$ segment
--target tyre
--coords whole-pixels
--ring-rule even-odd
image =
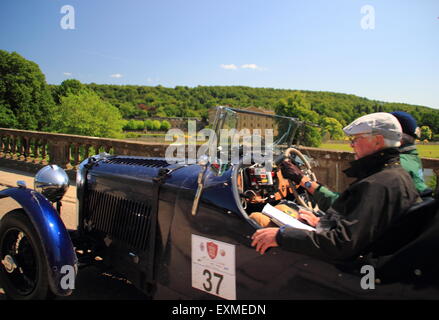
[[[32,300],[45,299],[51,296],[48,281],[48,265],[40,239],[30,220],[26,215],[23,209],[17,209],[7,213],[0,222],[0,285],[4,290],[8,298],[19,300]]]

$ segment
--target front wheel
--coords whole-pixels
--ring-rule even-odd
[[[51,294],[48,283],[48,266],[39,237],[31,222],[22,209],[16,209],[6,214],[0,222],[0,285],[4,290],[6,295],[11,299],[22,300],[45,299]]]

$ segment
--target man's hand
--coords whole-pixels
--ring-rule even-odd
[[[301,209],[299,211],[299,217],[304,220],[310,225],[314,227],[316,227],[320,220],[320,218],[316,216],[310,211],[309,211]]]
[[[254,248],[256,245],[256,251],[261,252],[259,253],[264,254],[267,249],[271,247],[277,247],[278,245],[276,241],[276,235],[279,229],[280,228],[262,228],[264,229],[259,229],[253,234],[252,239],[253,240],[251,244]]]
[[[283,160],[280,164],[281,171],[283,176],[291,180],[296,184],[300,184],[301,181],[303,177],[303,174],[301,170],[295,165],[288,160]]]

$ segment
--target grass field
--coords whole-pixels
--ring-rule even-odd
[[[419,151],[421,157],[435,158],[439,158],[439,144],[418,144],[417,147]],[[337,150],[346,151],[352,151],[352,149],[349,144],[350,143],[325,143],[320,146],[320,148],[325,149]]]

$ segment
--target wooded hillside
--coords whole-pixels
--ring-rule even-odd
[[[290,90],[267,88],[256,88],[240,86],[200,86],[193,88],[178,86],[174,88],[124,85],[100,85],[92,83],[85,86],[95,91],[103,99],[120,108],[124,117],[130,117],[139,112],[137,106],[146,106],[146,116],[161,116],[194,117],[207,118],[207,111],[209,107],[220,105],[230,105],[236,108],[254,106],[274,110],[281,99],[287,99],[296,93],[300,93],[303,98],[309,103],[310,109],[323,117],[329,117],[337,119],[343,126],[362,115],[374,112],[389,112],[399,110],[409,112],[417,119],[419,126],[428,125],[434,133],[439,133],[439,110],[426,107],[399,103],[386,103],[348,94],[327,92]]]

